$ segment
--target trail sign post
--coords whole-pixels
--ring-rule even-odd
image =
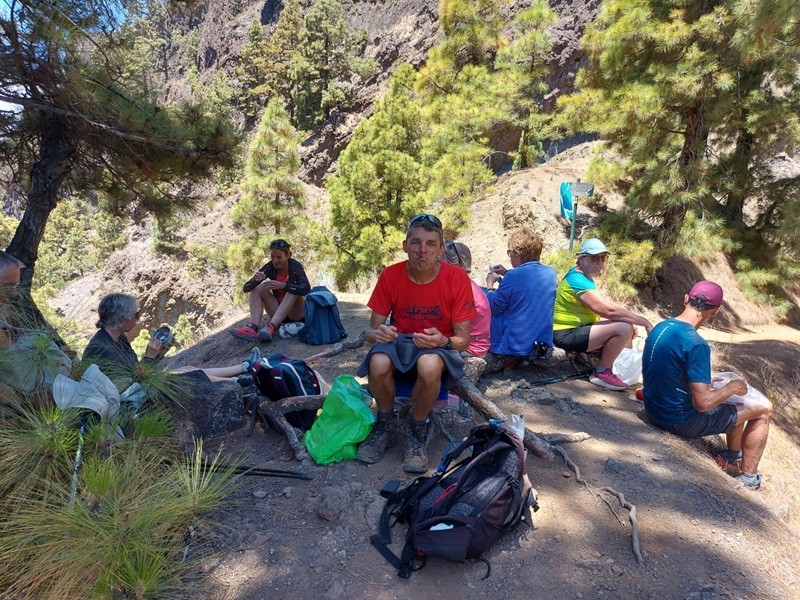
[[[589,197],[593,196],[594,188],[594,183],[581,182],[579,179],[575,182],[562,182],[560,187],[561,201],[561,215],[571,222],[571,228],[569,244],[569,252],[573,251],[578,205],[577,197]]]

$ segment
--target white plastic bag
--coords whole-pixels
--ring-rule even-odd
[[[769,400],[758,390],[748,384],[747,393],[743,396],[739,396],[735,395],[728,398],[725,403],[735,404],[750,407],[762,406],[765,407],[769,405]],[[741,376],[733,372],[721,372],[717,373],[712,373],[712,387],[719,389],[734,379],[743,379]]]
[[[639,348],[624,348],[614,362],[612,370],[614,374],[626,384],[630,386],[642,382],[642,362],[643,350]]]

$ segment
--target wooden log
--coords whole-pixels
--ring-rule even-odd
[[[292,412],[311,409],[318,410],[324,401],[326,395],[288,397],[278,401],[273,401],[267,398],[263,399],[258,407],[262,415],[266,418],[285,435],[296,458],[301,461],[308,457],[305,447],[298,437],[295,429],[286,419],[285,414]]]
[[[451,390],[469,404],[487,420],[491,419],[506,420],[506,416],[494,403],[489,400],[468,380],[461,378]],[[538,457],[547,460],[553,460],[555,455],[550,444],[526,427],[523,441],[526,448]]]
[[[316,362],[329,357],[334,356],[348,350],[359,348],[365,344],[365,330],[362,330],[355,338],[339,342],[327,349],[304,359],[307,363]]]

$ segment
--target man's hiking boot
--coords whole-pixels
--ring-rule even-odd
[[[762,483],[762,478],[760,473],[753,475],[742,472],[741,474],[734,478],[735,480],[735,487],[742,488],[752,491],[757,491],[761,489]]]
[[[596,371],[589,377],[589,382],[595,385],[611,391],[621,391],[627,389],[628,385],[621,380],[613,373],[611,369],[607,369],[601,373]]]
[[[378,417],[369,436],[359,446],[357,452],[357,457],[359,461],[369,464],[373,464],[379,462],[382,458],[385,451],[394,441],[397,425],[397,417],[393,413],[391,416],[383,417]]]
[[[405,452],[402,466],[406,472],[417,474],[426,472],[428,468],[428,459],[425,448],[426,444],[427,432],[428,426],[427,422],[423,423],[414,423],[409,416],[406,422],[406,427],[404,433]]]
[[[719,467],[729,475],[733,477],[738,477],[741,473],[740,464],[740,460],[730,461],[722,452],[714,454],[713,458]]]
[[[256,324],[250,324],[231,329],[228,331],[235,337],[251,341],[257,341],[259,338],[258,328]]]
[[[275,328],[270,322],[268,325],[258,331],[258,337],[261,341],[268,342],[273,342],[273,337],[275,333]]]

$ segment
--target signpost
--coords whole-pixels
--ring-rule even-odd
[[[579,178],[574,182],[562,182],[560,187],[561,199],[561,213],[563,217],[571,221],[571,228],[569,244],[569,251],[573,252],[573,247],[575,232],[578,207],[577,197],[589,197],[593,196],[594,188],[594,183],[581,182]]]

